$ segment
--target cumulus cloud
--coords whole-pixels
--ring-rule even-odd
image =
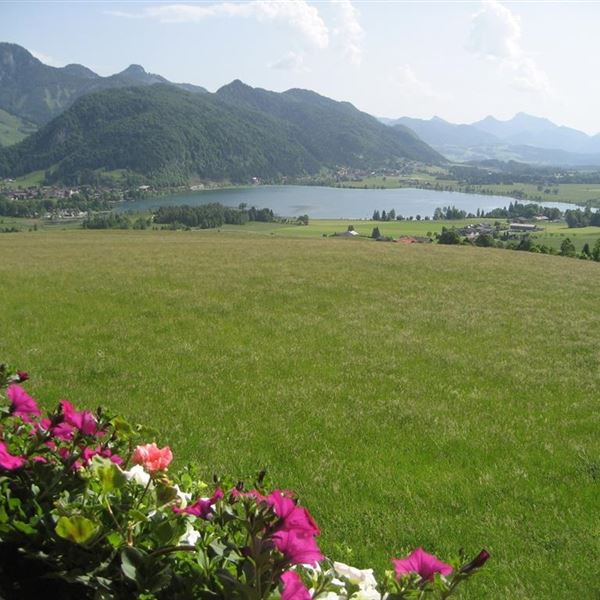
[[[304,55],[291,51],[290,51],[279,59],[269,64],[269,68],[273,69],[291,71],[299,72],[308,71],[304,64]]]
[[[526,53],[521,44],[521,25],[519,17],[513,13],[506,7],[496,0],[485,0],[480,9],[472,16],[470,33],[467,44],[467,49],[479,56],[497,64],[510,80],[512,86],[519,90],[531,92],[546,93],[550,92],[550,84],[546,74],[531,56]]]
[[[199,5],[195,4],[166,4],[146,7],[141,13],[126,13],[118,11],[108,11],[114,16],[136,18],[151,18],[163,23],[180,23],[199,22],[216,17],[227,17],[254,18],[260,21],[276,21],[285,23],[299,32],[313,45],[319,48],[327,48],[329,41],[329,31],[317,8],[311,6],[304,0],[271,1],[265,0],[253,0],[243,3],[223,2]]]
[[[333,3],[337,10],[337,21],[336,26],[333,32],[345,56],[350,63],[357,66],[361,64],[362,58],[362,43],[364,36],[364,31],[360,23],[360,16],[358,11],[350,0],[333,0]]]

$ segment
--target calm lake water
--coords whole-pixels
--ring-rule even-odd
[[[459,209],[474,213],[479,209],[488,211],[494,208],[507,206],[513,199],[506,197],[404,188],[394,189],[356,189],[307,186],[257,186],[253,187],[181,193],[133,202],[127,202],[118,207],[120,211],[134,211],[147,210],[169,205],[198,205],[210,203],[220,203],[226,206],[237,206],[242,203],[259,208],[271,208],[278,216],[291,217],[306,214],[315,219],[370,219],[374,210],[395,210],[397,215],[407,216],[432,216],[436,207],[441,207],[453,205]],[[564,210],[575,206],[562,203],[547,202],[542,204]]]

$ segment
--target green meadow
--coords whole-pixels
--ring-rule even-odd
[[[82,407],[103,406],[160,430],[160,441],[171,445],[179,465],[196,460],[207,479],[220,472],[246,478],[266,466],[274,485],[296,489],[322,528],[321,545],[330,556],[361,567],[389,568],[389,559],[421,546],[445,559],[462,547],[471,555],[485,547],[493,554],[484,571],[466,586],[462,597],[473,599],[593,599],[600,595],[600,367],[600,264],[552,256],[483,248],[390,244],[319,237],[347,226],[313,222],[300,237],[285,236],[273,225],[271,231],[139,231],[42,231],[0,235],[0,357],[32,375],[27,388],[48,407],[65,397]]]

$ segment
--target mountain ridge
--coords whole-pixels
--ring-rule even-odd
[[[254,88],[237,80],[213,93],[196,94],[167,84],[109,89],[82,96],[65,111],[19,144],[0,150],[0,176],[16,176],[38,170],[49,170],[50,179],[77,183],[94,171],[125,169],[169,182],[183,183],[193,176],[205,179],[244,182],[256,177],[272,180],[318,173],[321,168],[395,166],[408,160],[442,164],[446,160],[408,130],[390,128],[348,103],[337,102],[307,90],[290,90],[280,93]]]
[[[427,143],[451,160],[463,161],[477,159],[509,159],[538,164],[564,166],[591,166],[600,165],[600,134],[592,136],[571,128],[557,125],[548,119],[518,112],[513,118],[502,121],[490,115],[474,123],[454,124],[437,117],[428,120],[405,117],[383,120],[389,125],[400,123],[412,129]]]

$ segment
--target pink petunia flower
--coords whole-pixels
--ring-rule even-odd
[[[189,514],[204,519],[208,519],[212,511],[212,507],[216,502],[224,497],[224,495],[221,489],[217,488],[213,494],[213,496],[209,498],[200,498],[190,505],[184,508],[173,507],[173,512],[180,514]]]
[[[311,600],[311,595],[309,591],[305,586],[300,576],[294,571],[288,571],[282,574],[281,579],[283,586],[281,597],[281,600]]]
[[[409,556],[403,559],[392,559],[397,577],[410,573],[415,573],[419,574],[421,578],[431,580],[435,573],[440,573],[445,576],[449,576],[452,571],[452,567],[441,561],[435,556],[428,553],[419,547],[412,552]]]
[[[141,446],[137,446],[133,453],[132,458],[132,463],[141,465],[149,472],[153,472],[167,469],[173,458],[172,452],[168,446],[163,448],[158,448],[155,443],[152,443]]]
[[[93,457],[98,455],[104,458],[108,458],[115,464],[120,465],[124,462],[122,458],[118,455],[112,453],[110,449],[107,448],[103,449],[99,446],[93,449],[88,447],[84,448],[82,452],[82,456],[83,466],[87,466],[90,464]]]
[[[65,423],[77,429],[82,433],[86,435],[97,435],[99,432],[96,419],[91,412],[86,410],[82,411],[76,411],[71,403],[63,399],[60,403],[61,405]]]
[[[16,375],[17,375],[19,383],[20,382],[24,382],[28,380],[29,379],[29,375],[27,372],[23,371],[17,371]]]
[[[20,417],[25,421],[30,422],[32,416],[40,416],[41,412],[34,399],[29,396],[22,387],[16,384],[12,384],[8,386],[7,395],[11,403],[11,413],[15,416]]]
[[[313,533],[305,530],[288,530],[282,529],[275,532],[272,537],[275,545],[278,550],[283,553],[287,560],[292,564],[315,564],[325,558],[319,548]]]
[[[0,467],[6,470],[13,470],[17,469],[21,467],[25,464],[26,460],[24,457],[17,456],[10,454],[7,447],[5,443],[0,441]]]

